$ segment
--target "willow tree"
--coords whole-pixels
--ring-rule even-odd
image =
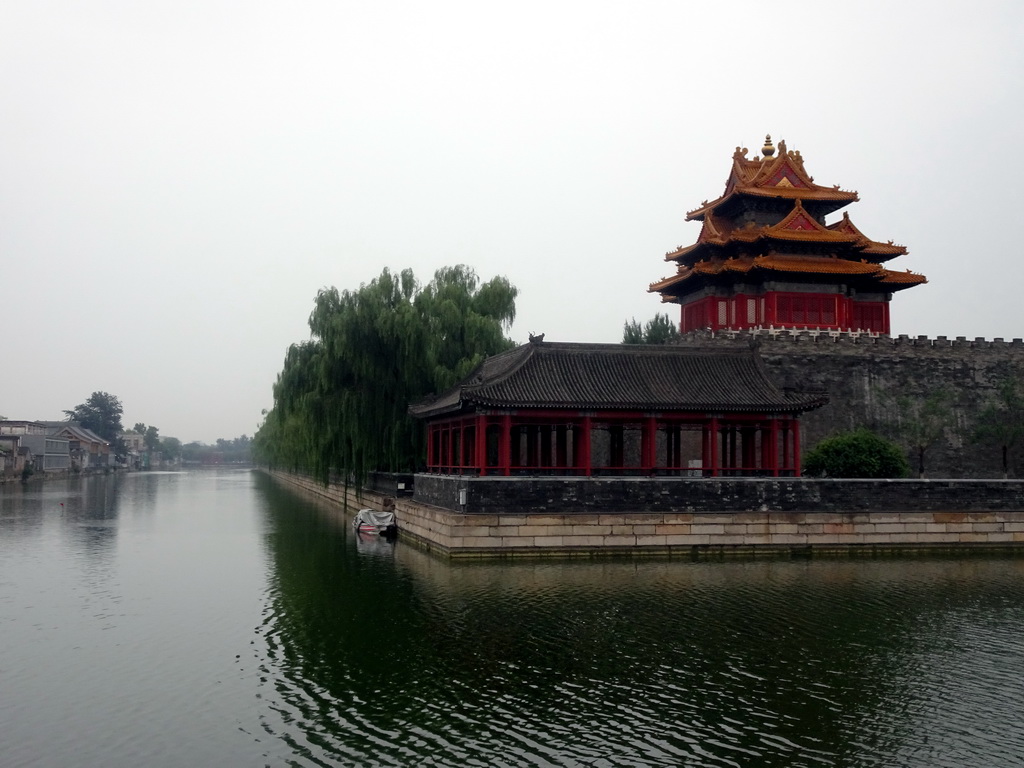
[[[388,270],[356,291],[320,290],[309,320],[311,340],[291,347],[274,388],[274,404],[253,442],[260,459],[294,469],[305,468],[325,482],[335,470],[360,480],[372,470],[412,470],[423,458],[422,430],[407,414],[408,403],[451,386],[488,356],[514,346],[505,334],[514,319],[516,290],[503,276],[481,284],[473,270],[462,265],[438,270],[430,283],[421,288],[410,269],[395,275]]]
[[[679,332],[667,313],[658,313],[642,326],[635,318],[625,322],[623,329],[623,335],[622,344],[666,344],[671,343],[679,339]]]

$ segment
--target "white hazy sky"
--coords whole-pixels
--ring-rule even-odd
[[[663,253],[696,240],[700,224],[684,222],[685,212],[720,194],[737,144],[758,152],[766,132],[801,152],[817,182],[860,191],[850,216],[869,237],[906,244],[911,252],[888,266],[926,273],[931,283],[894,296],[893,333],[1024,337],[1021,308],[1024,191],[1024,2],[855,2],[405,2],[166,0],[0,0],[0,413],[10,418],[55,419],[99,389],[121,397],[126,426],[141,420],[187,442],[254,433],[289,344],[309,337],[306,322],[318,288],[355,288],[389,268],[411,267],[423,282],[443,264],[471,264],[484,280],[503,273],[521,290],[513,338],[544,332],[549,340],[618,342],[626,319],[644,320],[665,308],[646,286],[672,272]]]

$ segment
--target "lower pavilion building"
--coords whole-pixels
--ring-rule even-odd
[[[783,392],[770,381],[755,350],[648,345],[553,343],[536,340],[486,360],[469,377],[445,393],[413,405],[409,412],[428,423],[427,472],[487,476],[544,475],[593,476],[597,475],[758,476],[799,476],[800,468],[799,414],[826,402],[823,396]]]

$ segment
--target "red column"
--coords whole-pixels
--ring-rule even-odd
[[[643,429],[641,437],[641,458],[642,470],[647,474],[652,474],[656,464],[657,458],[656,421],[655,417],[647,417],[643,424]]]
[[[487,475],[486,457],[487,435],[487,417],[479,414],[476,419],[476,426],[475,433],[476,437],[474,462],[481,476]]]
[[[799,431],[799,423],[796,418],[792,419],[793,437],[794,465],[794,475],[798,478],[801,474],[800,438]]]
[[[580,442],[581,443],[580,460],[580,465],[584,470],[584,476],[592,475],[591,435],[591,417],[588,415],[583,418]]]
[[[504,415],[501,419],[501,429],[499,437],[499,465],[501,473],[506,476],[510,475],[511,455],[511,415]]]
[[[711,477],[719,476],[718,443],[719,422],[717,417],[712,417],[710,427],[708,442],[708,451],[711,461],[710,460]],[[705,467],[709,466],[706,457],[704,463]]]
[[[773,417],[771,421],[770,432],[770,454],[769,465],[772,470],[772,475],[777,477],[779,473],[778,440],[778,417]]]
[[[428,472],[432,471],[433,465],[434,442],[435,426],[433,423],[429,423],[427,429],[427,468]]]

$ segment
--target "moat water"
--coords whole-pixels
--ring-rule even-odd
[[[1024,766],[1024,558],[1000,557],[713,562],[580,560],[449,564],[404,543],[360,538],[337,515],[251,471],[145,473],[0,489],[0,766],[149,766],[921,766]]]

